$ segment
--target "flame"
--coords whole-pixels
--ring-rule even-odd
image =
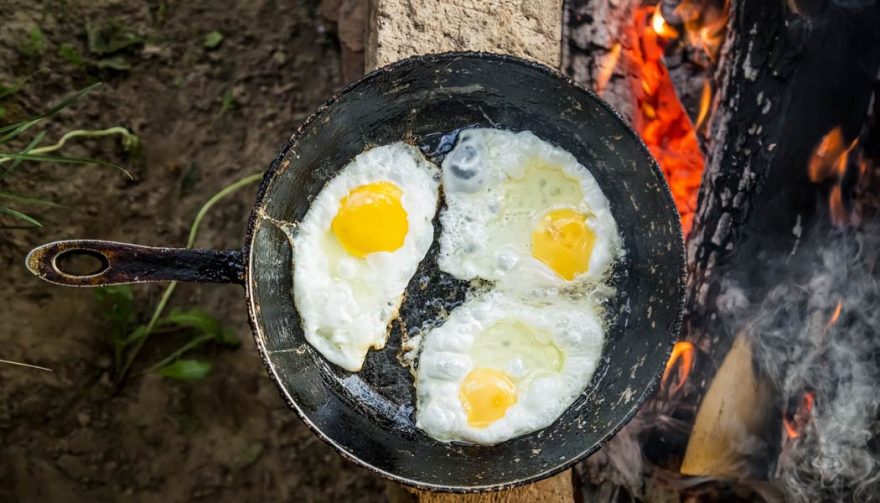
[[[712,62],[716,61],[718,53],[723,42],[729,15],[730,1],[724,0],[720,6],[717,1],[707,0],[682,0],[674,11],[675,15],[681,19],[683,24],[689,45],[702,49]]]
[[[630,72],[638,76],[629,80],[637,104],[634,120],[636,129],[665,174],[681,217],[684,232],[688,233],[692,225],[704,163],[694,127],[679,100],[663,60],[663,41],[653,26],[656,22],[649,23],[648,19],[662,19],[658,9],[652,6],[645,6],[634,10],[634,23],[625,29],[624,59]]]
[[[829,328],[835,325],[838,321],[840,317],[842,310],[842,301],[839,301],[834,311],[827,324],[828,329]]]
[[[620,43],[615,43],[612,47],[609,53],[603,60],[598,69],[598,73],[594,83],[596,92],[602,94],[612,76],[620,56],[622,47]]]
[[[801,404],[791,417],[783,417],[783,425],[786,437],[789,439],[794,439],[800,436],[804,428],[811,418],[815,397],[815,393],[811,391],[803,393]]]
[[[666,388],[668,381],[673,369],[679,361],[681,362],[678,366],[677,379],[676,383],[672,390],[673,393],[679,391],[683,386],[693,368],[695,349],[693,343],[686,341],[678,341],[674,346],[670,357],[666,365],[661,381],[661,388]]]
[[[710,82],[707,79],[704,84],[701,96],[699,112],[694,126],[696,130],[699,130],[708,116],[712,98],[712,91]]]
[[[814,183],[820,183],[833,182],[828,201],[832,220],[835,226],[841,227],[846,225],[850,220],[849,212],[846,208],[844,203],[841,184],[849,166],[850,154],[858,145],[857,138],[848,143],[845,141],[841,126],[837,126],[827,133],[820,141],[813,151],[807,167],[809,179]],[[860,166],[858,171],[862,172],[864,168]]]
[[[670,39],[679,37],[679,32],[667,23],[661,12],[661,4],[657,4],[652,16],[651,25],[654,32],[661,37]]]

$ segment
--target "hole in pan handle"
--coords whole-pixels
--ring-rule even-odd
[[[26,265],[31,272],[46,281],[65,286],[91,287],[131,283],[164,282],[173,281],[244,284],[244,272],[242,251],[236,250],[211,250],[157,247],[150,247],[102,240],[66,240],[49,243],[33,249],[26,258]],[[75,272],[71,266],[86,259],[94,265],[88,270]]]

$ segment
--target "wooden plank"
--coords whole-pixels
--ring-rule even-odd
[[[369,0],[365,54],[367,71],[413,55],[460,50],[476,50],[505,53],[531,59],[559,69],[561,58],[562,16],[562,0]],[[547,502],[570,501],[574,500],[571,471],[567,470],[561,474],[535,484],[495,493],[467,495],[458,495],[405,490],[396,485],[389,488],[389,499],[393,502],[419,501],[425,503],[442,503],[456,501],[488,503],[503,502]]]

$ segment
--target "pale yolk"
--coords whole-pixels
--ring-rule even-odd
[[[398,249],[403,245],[408,229],[407,214],[401,203],[402,190],[391,182],[381,181],[357,187],[341,200],[339,210],[332,222],[331,229],[333,233],[347,252],[352,256],[361,257],[378,252],[390,252]]]
[[[575,276],[588,270],[590,257],[596,238],[594,233],[586,224],[586,215],[572,209],[559,209],[550,211],[543,217],[532,234],[532,255],[549,267],[560,276],[567,280],[572,280]]]
[[[460,389],[460,398],[468,418],[468,424],[474,427],[483,428],[502,418],[510,407],[515,404],[517,399],[515,385],[507,375],[500,371],[484,368],[477,368],[469,373],[462,382]]]

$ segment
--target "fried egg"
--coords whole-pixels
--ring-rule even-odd
[[[499,282],[498,287],[558,287],[574,283],[595,282],[605,277],[620,247],[620,241],[608,200],[589,171],[569,153],[544,141],[527,131],[517,133],[492,129],[469,129],[461,132],[455,146],[444,159],[442,167],[446,207],[440,218],[442,230],[438,262],[441,269],[462,280],[478,278]]]
[[[437,209],[440,174],[438,167],[425,160],[415,147],[400,142],[374,148],[357,156],[324,186],[293,234],[294,298],[306,340],[328,360],[349,371],[359,371],[370,347],[381,349],[386,341],[388,324],[396,316],[405,288],[432,243],[434,231],[432,221]]]
[[[466,302],[451,312],[444,324],[429,331],[422,342],[416,375],[417,403],[416,426],[439,441],[458,441],[488,445],[497,443],[547,427],[561,415],[585,389],[601,357],[604,333],[597,307],[562,296],[547,297],[543,299],[519,298],[496,289]]]

